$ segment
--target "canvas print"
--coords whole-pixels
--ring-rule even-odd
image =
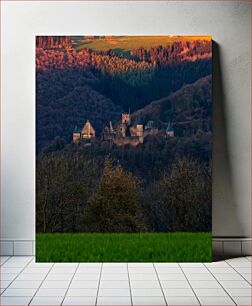
[[[145,262],[212,261],[211,227],[211,184],[212,102],[211,98],[212,78],[212,40],[210,36],[36,36],[36,261],[71,262]]]

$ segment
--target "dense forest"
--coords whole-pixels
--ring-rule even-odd
[[[111,50],[74,49],[69,47],[70,39],[51,38],[40,40],[38,36],[36,54],[36,142],[37,158],[36,181],[37,232],[127,232],[150,231],[211,231],[211,65],[211,41],[203,40],[174,42],[171,45],[135,48],[127,53]],[[132,121],[136,121],[140,116],[144,122],[152,119],[160,130],[164,130],[168,123],[172,121],[175,137],[167,138],[162,134],[147,137],[142,145],[135,147],[128,145],[118,147],[114,144],[98,141],[100,133],[110,120],[114,124],[120,122],[121,114],[130,108]],[[97,133],[97,140],[90,147],[83,144],[71,144],[74,126],[82,127],[86,120],[90,120]]]

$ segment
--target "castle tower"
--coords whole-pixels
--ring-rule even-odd
[[[169,137],[174,137],[174,130],[172,124],[169,122],[166,129],[166,136]]]
[[[122,124],[130,124],[131,122],[131,118],[130,113],[122,113]]]
[[[144,134],[143,125],[141,118],[142,117],[138,117],[136,128],[136,133],[139,138],[139,142],[142,143],[143,143]]]
[[[90,139],[95,137],[95,131],[91,124],[89,120],[88,119],[84,126],[81,132],[81,135],[83,139]]]
[[[73,141],[72,139],[73,143],[77,143],[80,139],[81,137],[81,133],[78,129],[76,125],[75,128],[73,132]]]

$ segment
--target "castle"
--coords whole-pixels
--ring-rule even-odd
[[[87,140],[91,140],[95,138],[95,131],[88,119],[87,121],[81,130],[78,130],[76,126],[75,129],[73,133],[73,143],[78,143],[76,142]]]
[[[170,122],[165,130],[165,131],[158,129],[155,125],[154,121],[149,121],[144,125],[141,117],[138,117],[135,124],[132,124],[130,112],[128,113],[122,113],[121,119],[121,123],[114,128],[110,120],[109,125],[105,126],[100,137],[100,141],[108,141],[117,145],[118,146],[127,145],[136,146],[144,142],[145,137],[164,133],[168,137],[174,137],[174,132],[173,127]],[[73,143],[82,142],[89,142],[94,141],[96,136],[95,131],[88,119],[84,126],[81,130],[75,129],[73,133]]]

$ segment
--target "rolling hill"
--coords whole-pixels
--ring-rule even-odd
[[[183,135],[186,132],[195,132],[198,130],[207,131],[211,130],[211,84],[212,76],[209,75],[198,80],[192,84],[185,85],[180,89],[165,98],[154,101],[143,108],[137,111],[132,114],[133,120],[140,116],[144,121],[153,120],[157,122],[159,126],[165,127],[170,120],[174,125],[179,135]]]

